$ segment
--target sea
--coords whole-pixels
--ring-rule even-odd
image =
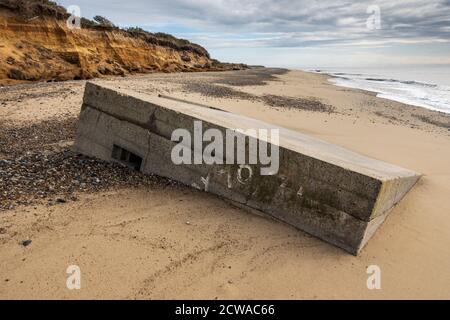
[[[307,71],[328,74],[333,77],[328,80],[337,86],[361,89],[377,93],[378,97],[392,100],[415,106],[421,107],[450,114],[450,65],[430,65],[425,66],[406,66],[383,68],[366,68],[362,67],[340,68],[307,69]]]

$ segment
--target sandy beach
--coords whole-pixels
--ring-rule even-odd
[[[450,299],[450,115],[379,98],[374,93],[334,86],[327,75],[277,69],[253,69],[232,72],[155,74],[97,79],[92,81],[148,94],[161,94],[207,105],[258,119],[307,134],[374,158],[422,173],[423,178],[397,207],[358,257],[354,256],[278,221],[237,208],[219,198],[159,177],[145,176],[126,169],[70,153],[83,95],[84,81],[29,84],[0,88],[0,298],[7,299]],[[71,265],[79,265],[82,276],[82,290],[68,290],[66,268]],[[369,290],[366,285],[369,265],[378,265],[382,272],[382,290]]]

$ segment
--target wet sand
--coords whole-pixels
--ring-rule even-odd
[[[85,164],[69,151],[77,116],[80,109],[84,82],[51,83],[0,88],[0,180],[0,244],[0,299],[33,298],[63,298],[198,299],[365,299],[369,298],[450,299],[450,167],[450,116],[378,98],[372,93],[333,86],[327,80],[327,76],[297,71],[267,70],[251,70],[235,72],[190,74],[161,74],[94,80],[142,92],[168,95],[246,115],[306,133],[372,157],[423,173],[424,177],[398,206],[358,257],[351,256],[343,251],[282,223],[238,209],[219,198],[155,177],[135,177],[140,183],[130,183],[127,173],[101,163],[91,164],[95,176],[81,175],[76,183],[75,173]],[[382,272],[382,290],[368,290],[366,269],[369,265],[379,265]],[[68,265],[79,265],[82,275],[81,290],[70,291],[66,287]],[[47,189],[43,197],[30,189],[36,179],[55,181],[58,176],[68,176]],[[53,160],[39,161],[44,153]],[[22,245],[23,240],[33,240],[27,247]],[[56,173],[46,172],[56,168]]]

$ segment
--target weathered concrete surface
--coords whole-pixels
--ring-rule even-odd
[[[164,176],[218,195],[251,208],[259,210],[346,250],[354,255],[358,254],[387,216],[394,205],[398,203],[420,178],[419,174],[387,163],[372,159],[311,137],[250,118],[199,105],[105,87],[87,83],[74,150],[81,153],[110,161],[116,161],[128,164],[144,172]],[[171,159],[172,148],[178,143],[171,141],[172,132],[180,127],[186,129],[194,135],[194,120],[202,120],[204,128],[216,128],[223,132],[227,129],[241,129],[278,128],[280,132],[280,168],[277,175],[263,176],[258,169],[259,165],[253,165],[253,176],[244,182],[238,178],[239,165],[174,165]],[[117,146],[126,150],[122,160],[117,160]]]

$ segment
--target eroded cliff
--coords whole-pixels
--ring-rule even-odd
[[[7,84],[28,81],[60,81],[74,79],[86,79],[108,75],[124,75],[132,73],[213,71],[222,70],[243,69],[244,65],[222,63],[210,58],[208,52],[200,46],[165,34],[152,34],[139,29],[125,30],[115,27],[108,27],[97,25],[89,20],[83,19],[81,29],[68,28],[66,21],[69,16],[64,9],[47,0],[26,1],[16,0],[0,0],[0,83]]]

